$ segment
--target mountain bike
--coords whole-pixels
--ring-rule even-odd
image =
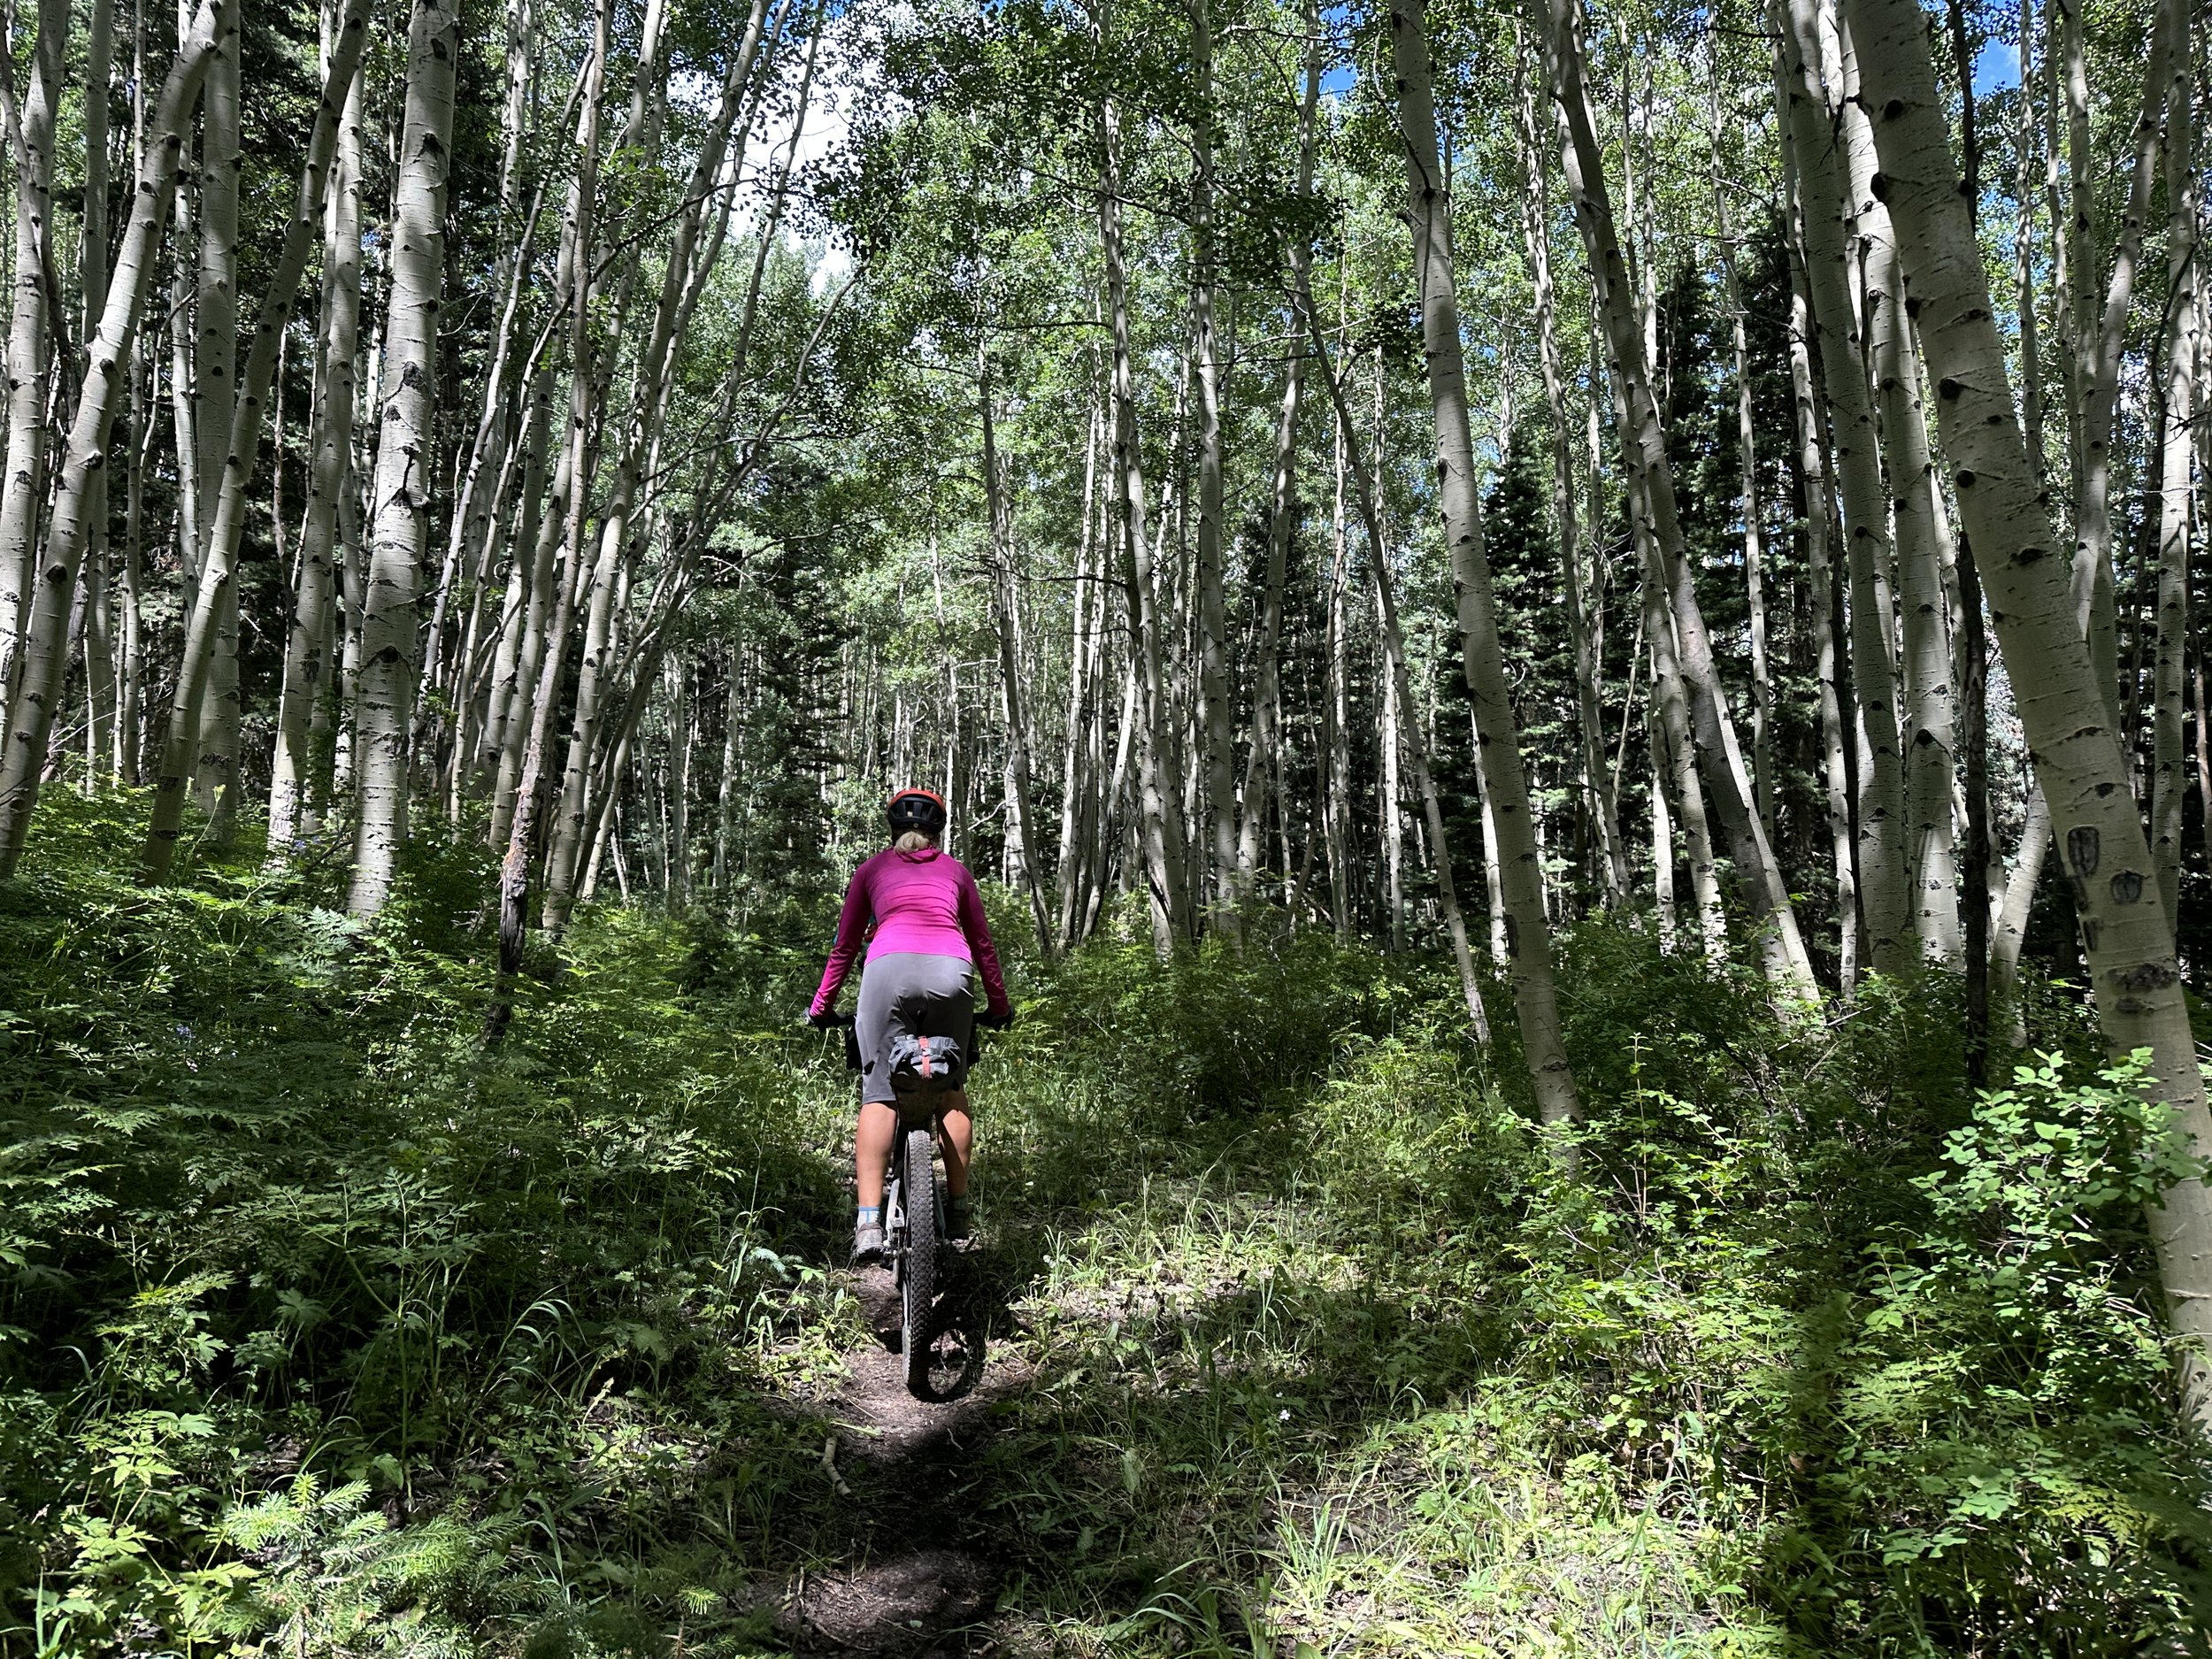
[[[883,1212],[887,1254],[901,1298],[900,1346],[907,1389],[918,1398],[933,1402],[969,1368],[965,1347],[939,1319],[937,1300],[945,1285],[953,1249],[946,1233],[944,1200],[935,1165],[939,1098],[907,1094],[895,1102],[900,1125],[893,1141],[884,1188]],[[858,1072],[862,1062],[851,1015],[835,1021],[844,1031],[847,1069]],[[973,1045],[979,1058],[981,1048],[979,1026]]]

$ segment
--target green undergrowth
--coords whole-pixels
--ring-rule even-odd
[[[2047,1056],[1977,1102],[1960,1075],[1955,986],[1868,989],[1848,1014],[1785,1028],[1750,980],[1661,955],[1632,926],[1586,926],[1561,941],[1569,1043],[1592,1113],[1571,1151],[1533,1130],[1510,1050],[1473,1052],[1449,969],[1249,919],[1245,943],[1162,967],[1134,937],[1110,938],[1048,970],[1002,911],[1025,1022],[979,1071],[984,1243],[964,1264],[958,1309],[993,1356],[918,1540],[886,1517],[914,1499],[912,1470],[823,1462],[849,1357],[873,1341],[843,1254],[848,1086],[826,1044],[794,1028],[826,931],[818,902],[719,915],[589,910],[526,984],[502,1046],[480,1044],[492,989],[485,862],[468,851],[420,852],[374,927],[340,918],[334,860],[279,877],[216,861],[173,888],[139,889],[108,849],[131,844],[128,801],[55,805],[28,872],[0,892],[0,1653],[727,1655],[779,1652],[792,1587],[927,1540],[988,1565],[995,1652],[1116,1655],[2109,1655],[2201,1652],[2212,1532],[2201,1449],[2179,1436],[2140,1214],[2147,1192],[2196,1171],[2059,995],[2033,1012]]]

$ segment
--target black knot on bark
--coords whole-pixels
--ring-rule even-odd
[[[1870,191],[1874,199],[1878,202],[1886,202],[1888,183],[1886,174],[1878,171],[1873,174],[1870,182]]]
[[[2110,892],[2116,902],[2125,904],[2136,902],[2141,898],[2145,886],[2144,879],[2138,872],[2124,871],[2113,876],[2109,884]]]
[[[1962,393],[1963,389],[1962,383],[1954,377],[1945,377],[1939,383],[1939,396],[1945,400],[1955,400]]]
[[[1882,112],[1885,119],[1896,119],[1904,113],[1905,105],[1902,100],[1893,98],[1884,104]]]
[[[1960,489],[1970,488],[1976,481],[1976,474],[1970,469],[1961,469],[1955,476],[1955,482]]]

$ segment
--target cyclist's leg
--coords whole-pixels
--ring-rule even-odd
[[[886,1056],[901,987],[895,972],[864,970],[856,1004],[856,1035],[864,1064],[859,1089],[862,1102],[856,1129],[855,1175],[858,1227],[880,1226],[886,1170],[897,1130],[894,1093],[888,1085]]]
[[[892,1106],[877,1101],[862,1103],[856,1135],[856,1180],[857,1206],[863,1210],[879,1209],[883,1201],[886,1170],[898,1128],[897,1114]]]
[[[967,1191],[974,1125],[964,1090],[947,1094],[943,1097],[939,1140],[945,1164],[945,1183],[949,1198],[961,1198]]]

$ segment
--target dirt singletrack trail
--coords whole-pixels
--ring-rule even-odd
[[[981,1356],[981,1366],[956,1397],[940,1403],[918,1400],[909,1393],[894,1340],[900,1318],[899,1295],[888,1270],[856,1271],[854,1286],[878,1340],[847,1355],[847,1377],[814,1410],[833,1426],[824,1441],[823,1473],[849,1507],[851,1523],[847,1555],[833,1569],[797,1572],[784,1586],[777,1623],[796,1652],[811,1655],[896,1655],[900,1659],[959,1659],[996,1651],[989,1624],[1004,1571],[974,1498],[1002,1405],[1025,1386],[1027,1371],[1005,1344]],[[942,1310],[963,1319],[979,1276],[968,1271],[956,1279]]]

